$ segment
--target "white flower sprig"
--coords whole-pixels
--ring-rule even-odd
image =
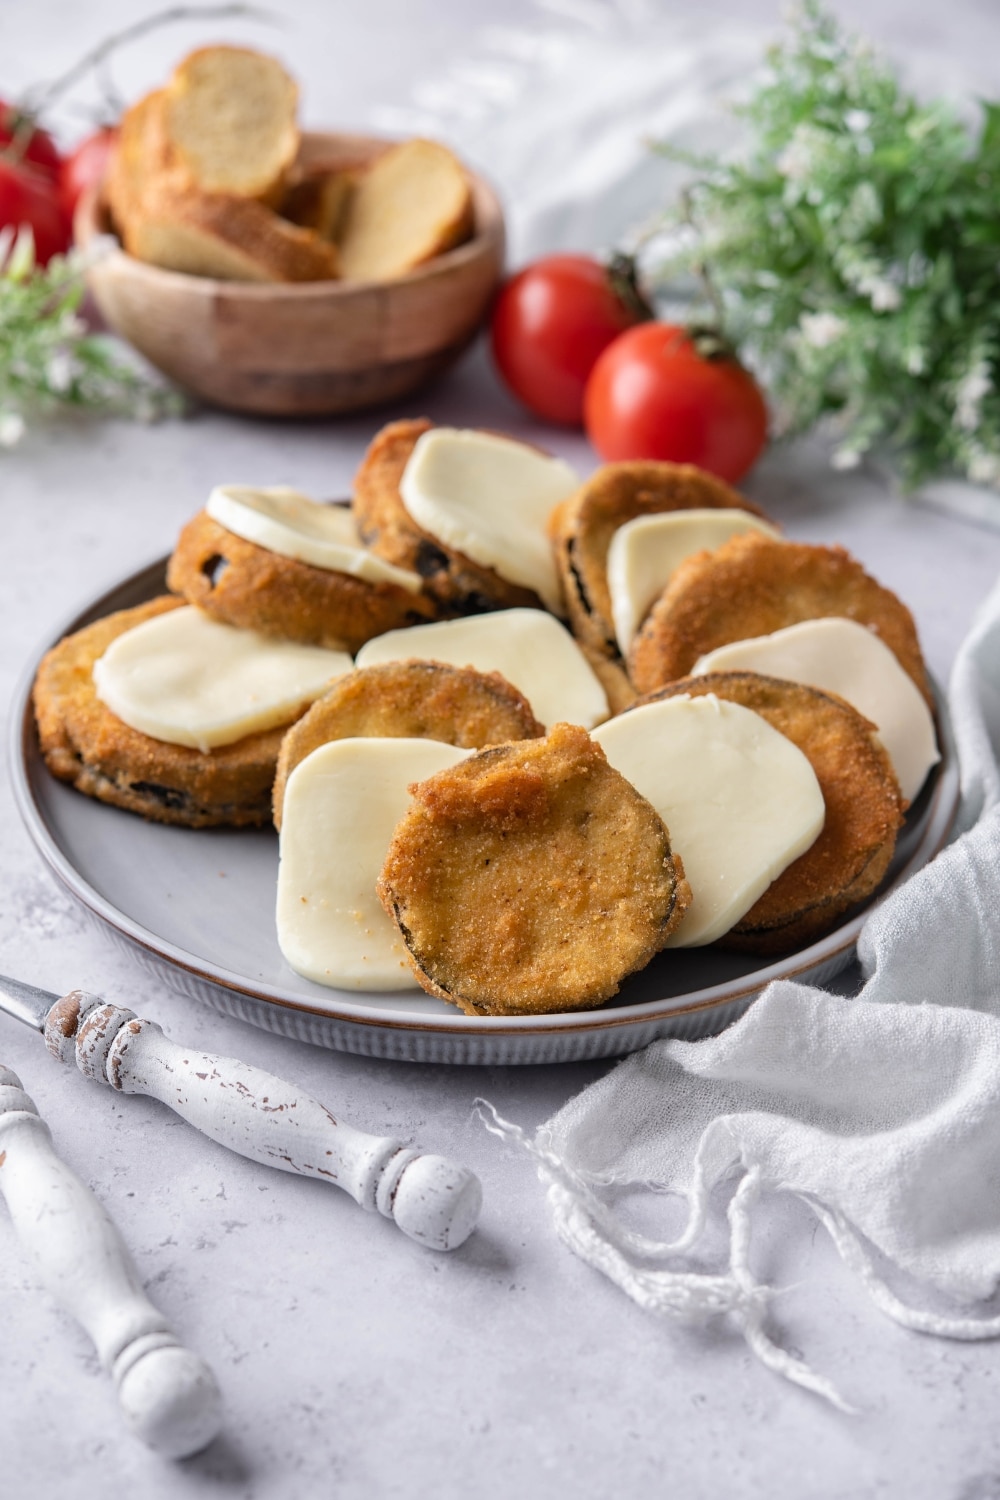
[[[751,129],[747,149],[738,161],[699,161],[665,146],[665,153],[695,166],[700,174],[665,220],[658,274],[665,282],[692,271],[705,273],[714,309],[725,317],[725,333],[767,385],[785,431],[798,432],[832,416],[840,434],[833,460],[838,467],[853,467],[874,447],[891,456],[909,485],[942,471],[962,471],[979,482],[1000,483],[1000,104],[983,103],[981,129],[973,135],[943,103],[924,104],[904,92],[893,72],[867,45],[845,36],[818,0],[804,0],[793,21],[790,38],[770,53],[770,74],[741,111]]]
[[[101,253],[100,241],[86,257],[78,251],[53,259],[43,268],[36,266],[31,230],[0,229],[0,449],[13,447],[22,439],[30,422],[63,406],[148,420],[181,413],[185,407],[180,395],[149,378],[119,354],[112,339],[91,333],[78,313],[85,289],[85,273],[92,256]]]

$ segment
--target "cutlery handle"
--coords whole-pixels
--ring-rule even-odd
[[[90,1335],[103,1367],[111,1374],[124,1415],[132,1429],[153,1449],[169,1457],[183,1457],[202,1450],[219,1432],[221,1417],[220,1395],[214,1377],[200,1357],[183,1347],[161,1314],[145,1296],[132,1261],[116,1227],[93,1193],[55,1153],[49,1130],[15,1073],[0,1065],[0,1189],[20,1241],[32,1255],[47,1289]]]
[[[465,1241],[478,1218],[482,1195],[478,1178],[468,1169],[441,1156],[422,1154],[394,1137],[372,1137],[339,1120],[318,1101],[275,1076],[236,1059],[214,1056],[180,1046],[166,1037],[158,1025],[78,990],[57,1001],[45,1024],[48,1049],[63,1061],[75,1060],[82,1073],[126,1093],[142,1093],[158,1099],[216,1142],[250,1159],[287,1171],[322,1179],[343,1188],[360,1206],[392,1218],[409,1237],[430,1248],[449,1251]]]

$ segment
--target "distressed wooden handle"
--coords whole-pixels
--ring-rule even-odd
[[[211,1371],[199,1357],[182,1346],[166,1321],[143,1293],[135,1267],[115,1226],[90,1189],[56,1155],[48,1128],[13,1072],[0,1065],[0,1188],[20,1241],[32,1255],[48,1290],[90,1335],[103,1366],[113,1378],[121,1406],[131,1427],[152,1449],[174,1458],[199,1452],[217,1435],[222,1421],[219,1391]]]
[[[84,1074],[126,1093],[143,1093],[162,1101],[205,1135],[245,1157],[290,1172],[320,1178],[339,1186],[364,1208],[391,1217],[407,1236],[435,1250],[451,1250],[464,1242],[476,1224],[482,1200],[480,1182],[470,1170],[439,1156],[422,1154],[396,1138],[370,1136],[337,1119],[324,1105],[273,1075],[232,1058],[214,1057],[173,1043],[156,1024],[80,991],[71,993],[53,1006],[44,1031],[49,1049],[64,1061],[74,1060]]]

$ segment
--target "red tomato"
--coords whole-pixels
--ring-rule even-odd
[[[22,164],[15,164],[0,157],[0,227],[30,225],[34,235],[36,261],[44,266],[54,254],[66,252],[71,243],[70,225],[59,203],[56,183],[42,173]]]
[[[550,421],[581,426],[583,419],[583,398],[586,381],[600,353],[618,334],[647,314],[636,292],[633,303],[616,288],[607,268],[586,255],[558,254],[543,258],[512,277],[501,290],[492,318],[492,344],[494,360],[508,388],[533,412]]]
[[[115,127],[107,126],[99,129],[79,143],[70,155],[64,159],[60,176],[60,192],[63,209],[71,223],[77,202],[83,192],[100,184],[104,177],[119,134]]]
[[[61,165],[61,158],[53,139],[46,131],[35,125],[24,147],[23,158],[51,178],[58,177]],[[24,116],[15,106],[0,99],[0,151],[11,143]]]
[[[692,463],[729,482],[738,481],[754,463],[767,441],[767,413],[763,397],[753,377],[710,335],[690,334],[682,328],[662,323],[647,323],[621,334],[598,359],[585,392],[585,422],[588,436],[604,461],[647,459]]]

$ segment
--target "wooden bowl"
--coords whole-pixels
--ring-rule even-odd
[[[379,283],[327,281],[273,285],[222,281],[165,270],[134,259],[119,248],[100,260],[88,272],[90,290],[107,324],[178,384],[210,402],[238,411],[279,416],[302,416],[347,413],[411,394],[451,365],[472,340],[487,315],[503,269],[504,229],[501,207],[490,186],[470,172],[476,221],[473,238],[400,279]],[[327,133],[304,133],[300,160],[334,169],[369,162],[393,143],[368,136]],[[96,235],[112,231],[107,211],[95,194],[80,204],[75,225],[77,242],[84,246]]]

